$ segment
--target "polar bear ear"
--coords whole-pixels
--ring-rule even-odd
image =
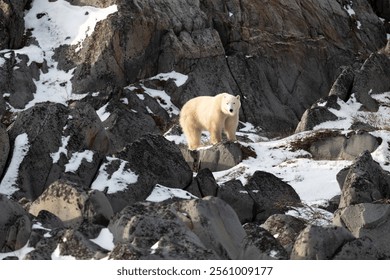
[[[240,96],[238,95],[236,95],[236,99],[240,100]]]

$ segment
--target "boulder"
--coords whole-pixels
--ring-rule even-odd
[[[252,197],[255,202],[255,209],[254,214],[258,222],[263,222],[270,216],[274,214],[284,214],[291,206],[298,206],[301,202],[299,196],[292,187],[274,175],[263,171],[256,171],[245,186],[245,188],[250,196]]]
[[[24,11],[28,6],[30,2],[27,0],[16,1],[16,2],[9,0],[5,0],[1,2],[0,7],[0,50],[7,49],[18,49],[23,47],[25,29],[24,31]]]
[[[174,205],[162,203],[147,203],[143,202],[134,204],[126,207],[121,211],[114,215],[108,227],[113,234],[115,247],[110,255],[111,259],[159,259],[163,258],[174,259],[213,259],[218,258],[216,254],[210,248],[206,248],[196,235],[191,230],[183,220],[188,219],[182,214],[178,213]]]
[[[379,106],[375,100],[371,96],[371,95],[390,91],[390,83],[388,82],[388,78],[390,75],[390,58],[386,54],[380,53],[372,53],[359,70],[356,72],[353,85],[351,91],[355,94],[357,101],[363,104],[363,108],[362,109],[374,112],[378,110]]]
[[[100,120],[92,106],[81,102],[74,103],[68,108],[63,105],[48,102],[38,104],[27,110],[20,112],[16,120],[9,130],[10,141],[14,150],[13,159],[19,171],[15,178],[12,177],[13,168],[9,170],[10,174],[6,175],[8,180],[3,180],[2,184],[7,184],[8,188],[12,187],[16,189],[11,193],[18,199],[25,197],[30,200],[34,200],[43,192],[46,187],[60,178],[72,181],[85,186],[89,186],[94,178],[104,154],[108,151],[108,138]]]
[[[390,197],[390,175],[380,167],[378,163],[373,160],[371,154],[367,151],[361,154],[347,170],[343,170],[337,175],[340,186],[342,184],[342,191],[339,208],[347,207],[347,206],[361,203],[374,202],[382,199],[386,199]]]
[[[98,172],[95,180],[92,184],[92,188],[98,190],[107,192],[107,196],[115,213],[121,210],[126,206],[138,201],[142,201],[147,198],[156,184],[160,184],[172,188],[184,189],[190,185],[192,181],[192,172],[183,158],[177,146],[160,135],[147,134],[127,146],[120,152],[111,157],[106,157]]]
[[[300,233],[295,242],[291,254],[291,259],[296,260],[326,260],[333,259],[335,254],[339,252],[342,247],[347,243],[355,239],[353,235],[349,231],[342,227],[338,227],[334,226],[330,227],[323,227],[319,226],[309,225]]]
[[[338,119],[338,117],[330,111],[329,112],[328,108],[340,109],[340,107],[337,103],[337,96],[333,95],[319,100],[313,105],[308,109],[305,112],[302,116],[300,121],[294,132],[297,133],[305,131],[312,130],[318,125],[324,122],[329,121],[334,121]]]
[[[344,245],[338,253],[334,256],[333,260],[375,260],[382,259],[383,256],[376,247],[374,242],[368,237],[364,237],[362,238],[358,238],[348,242]]]
[[[356,131],[358,132],[353,132],[348,135],[341,135],[333,136],[326,138],[322,138],[311,145],[308,151],[311,153],[314,159],[329,160],[354,160],[358,156],[364,151],[373,152],[377,149],[380,144],[382,139],[376,137],[367,132],[361,131]]]
[[[190,190],[194,191],[194,195],[201,198],[203,197],[210,196],[217,196],[217,195],[219,188],[218,184],[216,182],[212,172],[207,168],[203,169],[201,169],[196,175],[193,181],[187,190],[191,193],[192,193]]]
[[[390,247],[388,243],[387,233],[390,229],[390,205],[384,204],[361,203],[359,204],[351,205],[337,211],[336,211],[333,223],[338,226],[342,226],[349,230],[356,238],[364,238],[366,237],[372,241],[373,250],[371,252],[367,250],[367,257],[371,258],[373,253],[377,250],[380,256],[385,257],[386,259],[390,257]]]
[[[250,242],[245,242],[246,238],[246,234],[234,210],[229,205],[219,198],[211,197],[207,197],[202,199],[185,201],[179,202],[178,208],[181,213],[185,213],[186,220],[192,230],[198,237],[205,247],[212,250],[222,259],[264,259],[264,255],[259,251],[255,245]]]
[[[239,180],[232,180],[225,183],[221,184],[217,196],[223,200],[231,206],[235,211],[239,219],[242,224],[253,221],[254,216],[255,204],[253,199],[246,189]]]
[[[47,188],[31,205],[29,211],[33,216],[38,216],[41,210],[46,210],[57,216],[63,223],[67,227],[72,227],[77,228],[82,222],[84,218],[85,205],[88,198],[87,193],[78,186],[64,181],[56,181]]]
[[[289,255],[283,247],[275,237],[269,232],[265,229],[254,223],[245,223],[243,227],[247,235],[247,240],[256,246],[260,251],[260,252],[269,257],[269,259],[285,260],[289,258]]]
[[[215,145],[208,147],[202,148],[195,151],[188,150],[186,147],[181,147],[181,151],[186,161],[193,171],[197,172],[202,169],[206,168],[214,172],[230,169],[242,161],[243,155],[240,143],[225,142],[227,143],[219,143]]]
[[[269,217],[261,226],[273,235],[284,248],[289,256],[290,256],[292,249],[297,237],[306,226],[305,222],[299,219],[289,215],[281,214],[274,214]]]
[[[3,126],[4,125],[0,125],[0,178],[2,178],[2,175],[7,162],[8,157],[10,148],[9,137],[7,132]]]
[[[301,149],[305,150],[311,154],[313,159],[324,160],[353,160],[365,151],[372,152],[378,148],[382,141],[382,139],[371,134],[365,131],[352,131],[347,134],[337,130],[324,129],[326,130],[317,130],[306,134],[297,141],[292,142],[293,149]]]
[[[348,66],[343,69],[341,73],[334,82],[329,92],[329,96],[333,96],[334,95],[336,96],[345,102],[349,99],[352,93],[351,90],[352,88],[355,75],[354,69],[350,66]]]
[[[52,259],[58,255],[65,256],[69,256],[73,257],[78,260],[91,260],[95,259],[98,260],[103,258],[107,256],[108,250],[105,249],[93,242],[78,231],[74,229],[66,229],[61,236],[61,238],[58,243],[56,250],[52,256]]]
[[[29,217],[27,212],[17,203],[9,199],[4,195],[0,193],[0,207],[1,211],[0,216],[0,251],[1,253],[14,251],[20,249],[25,246],[28,241],[30,237],[32,224]]]

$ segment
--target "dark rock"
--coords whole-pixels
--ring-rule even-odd
[[[211,197],[207,197],[200,200],[192,200],[179,202],[179,211],[185,214],[192,231],[197,235],[206,248],[212,249],[222,259],[263,259],[264,255],[252,244],[245,243],[246,234],[242,227],[238,218],[234,210],[226,203],[219,198]]]
[[[184,160],[177,146],[160,135],[155,135],[149,134],[142,137],[130,144],[122,151],[115,156],[125,164],[125,168],[136,174],[137,180],[131,183],[123,191],[107,194],[115,213],[119,211],[126,206],[137,201],[145,200],[157,183],[172,188],[178,188],[183,189],[191,184],[193,175],[187,164]],[[114,172],[119,168],[115,168],[110,172]]]
[[[349,99],[352,93],[352,88],[355,75],[355,73],[352,67],[351,66],[347,66],[336,79],[331,88],[329,94],[331,96],[335,95],[336,96],[345,102]]]
[[[283,247],[275,237],[269,232],[265,229],[256,224],[252,223],[248,223],[242,226],[246,232],[247,236],[247,240],[256,246],[260,251],[262,253],[266,255],[271,259],[285,260],[289,258],[289,255]]]
[[[331,109],[329,108],[338,110],[341,108],[338,102],[338,96],[333,94],[326,97],[320,99],[315,102],[310,108],[306,110],[301,119],[294,133],[298,133],[300,132],[314,129],[314,127],[324,122],[337,120],[339,118],[335,114],[328,110]]]
[[[206,248],[199,239],[190,229],[183,220],[187,219],[183,214],[179,214],[173,205],[162,203],[137,203],[125,208],[114,216],[109,224],[109,228],[113,235],[116,246],[110,255],[111,259],[159,259],[164,258],[175,259],[176,255],[180,259],[214,259],[218,256],[211,250]]]
[[[113,210],[109,201],[105,194],[100,191],[96,190],[92,190],[88,195],[88,200],[86,201],[84,217],[89,221],[94,224],[98,224],[100,225],[107,226],[111,218],[114,214]]]
[[[66,226],[64,224],[58,216],[49,211],[42,209],[42,211],[41,209],[36,217],[36,222],[38,222],[40,223],[42,227],[50,229],[63,228]]]
[[[390,6],[388,0],[371,0],[369,1],[373,8],[373,9],[378,16],[387,20],[388,21],[390,21]]]
[[[373,160],[370,153],[366,151],[367,152],[362,153],[349,168],[349,169],[344,181],[343,178],[345,175],[346,171],[343,171],[339,176],[339,183],[343,182],[342,191],[339,208],[342,208],[351,205],[368,202],[372,202],[390,197],[390,177],[388,173],[382,169],[378,163]]]
[[[277,239],[284,248],[289,256],[290,255],[294,244],[298,236],[301,232],[306,226],[305,222],[301,220],[289,215],[279,214],[274,214],[269,217],[261,226],[271,233],[273,237]]]
[[[17,189],[13,195],[18,199],[25,197],[30,200],[36,199],[44,190],[47,186],[60,178],[67,179],[86,186],[90,185],[98,169],[103,156],[108,150],[108,139],[100,120],[92,106],[79,102],[71,105],[70,110],[61,104],[45,103],[38,104],[27,110],[21,112],[9,131],[10,143],[24,154],[19,165],[19,171],[16,179],[13,183]],[[17,137],[22,137],[25,141],[18,146],[14,143]]]
[[[243,157],[240,143],[232,143],[228,142],[226,143],[219,143],[210,147],[199,149],[195,151],[191,151],[184,147],[181,148],[181,151],[185,159],[188,164],[194,171],[198,171],[205,168],[209,169],[213,172],[225,170],[230,168],[236,165],[241,162]]]
[[[157,134],[160,132],[153,118],[148,114],[142,111],[133,109],[129,106],[128,108],[125,104],[110,103],[107,107],[106,111],[110,112],[110,115],[103,123],[111,142],[110,152],[114,153],[119,152],[128,144],[138,139],[142,136],[152,133]]]
[[[355,19],[351,18],[339,2],[324,2],[318,5],[317,1],[310,0],[303,5],[297,1],[274,1],[268,5],[252,2],[238,4],[233,1],[227,3],[220,1],[185,1],[180,3],[160,1],[145,1],[141,8],[138,3],[121,1],[119,11],[98,24],[93,35],[86,38],[80,51],[76,55],[71,46],[58,49],[56,56],[60,69],[69,70],[76,67],[73,81],[73,90],[80,93],[103,91],[114,84],[121,87],[163,72],[175,71],[188,74],[188,83],[170,92],[173,101],[178,108],[191,98],[200,95],[211,95],[224,91],[235,92],[244,98],[241,120],[250,122],[274,134],[290,132],[295,128],[303,112],[316,100],[327,95],[342,66],[354,63],[358,54],[365,55],[384,47],[386,35],[383,24],[365,1],[354,2]],[[362,28],[357,29],[356,18],[361,22]],[[291,19],[285,14],[295,14]]]
[[[378,53],[372,53],[368,59],[364,63],[359,71],[357,71],[352,89],[352,92],[355,94],[357,101],[363,104],[363,109],[370,111],[376,112],[378,110],[379,106],[375,100],[370,95],[390,91],[390,83],[388,79],[390,75],[390,58],[384,54]]]
[[[0,194],[0,207],[1,211],[0,218],[0,252],[9,252],[17,250],[22,248],[27,243],[31,233],[31,222],[28,216],[26,211],[17,203],[13,201],[8,199],[4,194]]]
[[[40,239],[35,243],[37,244],[32,244],[30,245],[34,245],[35,249],[31,252],[27,253],[24,259],[27,260],[52,260],[53,253],[54,253],[62,236],[65,231],[65,229],[56,229],[51,231],[45,235],[43,233],[39,235],[38,239]],[[33,231],[36,232],[36,230]]]
[[[7,132],[4,127],[0,124],[0,168],[0,178],[2,178],[2,173],[3,175],[4,168],[7,162],[8,157],[10,148],[9,137]]]
[[[216,182],[214,177],[212,173],[209,168],[204,168],[199,171],[194,179],[197,182],[199,190],[201,194],[201,197],[212,196],[216,196],[219,188],[218,184]]]
[[[291,255],[291,259],[296,260],[326,260],[333,259],[334,257],[346,243],[351,241],[355,239],[353,235],[349,231],[342,227],[324,227],[309,225],[300,233],[295,242],[293,248]]]
[[[255,211],[254,205],[254,201],[251,196],[239,180],[232,180],[222,184],[221,185],[218,191],[218,197],[220,198],[230,205],[235,211],[238,216],[241,223],[243,224],[247,222],[251,222],[253,220]]]
[[[72,229],[67,229],[63,234],[58,246],[59,253],[64,256],[71,256],[79,260],[101,259],[107,256],[108,251],[102,248],[98,245],[87,238],[76,230]]]
[[[8,0],[4,0],[0,5],[0,50],[5,49],[18,49],[23,47],[24,37],[24,11],[28,6],[30,2],[29,0],[14,1]]]
[[[335,225],[342,226],[349,230],[356,238],[362,238],[367,237],[372,240],[373,250],[370,252],[374,252],[375,247],[378,250],[379,254],[386,258],[390,258],[390,247],[388,242],[387,233],[390,229],[390,205],[386,204],[382,204],[360,203],[362,204],[350,205],[343,209],[339,209],[335,214],[334,223]],[[368,258],[372,257],[369,253],[368,249]]]
[[[65,181],[57,181],[50,185],[31,205],[29,211],[33,215],[37,217],[41,210],[45,210],[50,212],[57,216],[67,227],[77,227],[83,222],[85,206],[88,197],[87,193],[78,186]]]
[[[246,189],[255,202],[255,210],[256,220],[263,222],[270,216],[274,214],[283,214],[292,206],[297,206],[301,203],[299,196],[292,187],[272,174],[261,171],[256,171],[245,186]]]
[[[383,257],[379,252],[374,243],[371,239],[367,237],[362,237],[364,238],[359,238],[346,243],[341,249],[334,257],[333,259],[338,260],[377,260],[383,258]]]

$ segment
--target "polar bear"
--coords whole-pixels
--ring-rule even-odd
[[[182,108],[180,115],[180,124],[186,137],[188,144],[188,150],[196,150],[200,145],[201,132],[205,130],[210,131],[210,140],[213,145],[222,141],[222,131],[224,131],[229,141],[236,141],[236,130],[238,126],[239,118],[239,111],[241,104],[239,95],[235,96],[227,93],[221,93],[215,96],[202,96],[196,97],[188,101]]]

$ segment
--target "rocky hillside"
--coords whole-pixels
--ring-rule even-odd
[[[290,1],[132,0],[3,0],[0,5],[0,259],[350,259],[390,259],[390,248],[386,232],[390,226],[389,204],[390,194],[390,4],[388,0],[294,0]],[[207,146],[208,134],[203,135],[204,147],[196,151],[188,151],[178,121],[179,110],[187,100],[200,95],[214,95],[222,91],[240,95],[242,104],[237,142]]]

